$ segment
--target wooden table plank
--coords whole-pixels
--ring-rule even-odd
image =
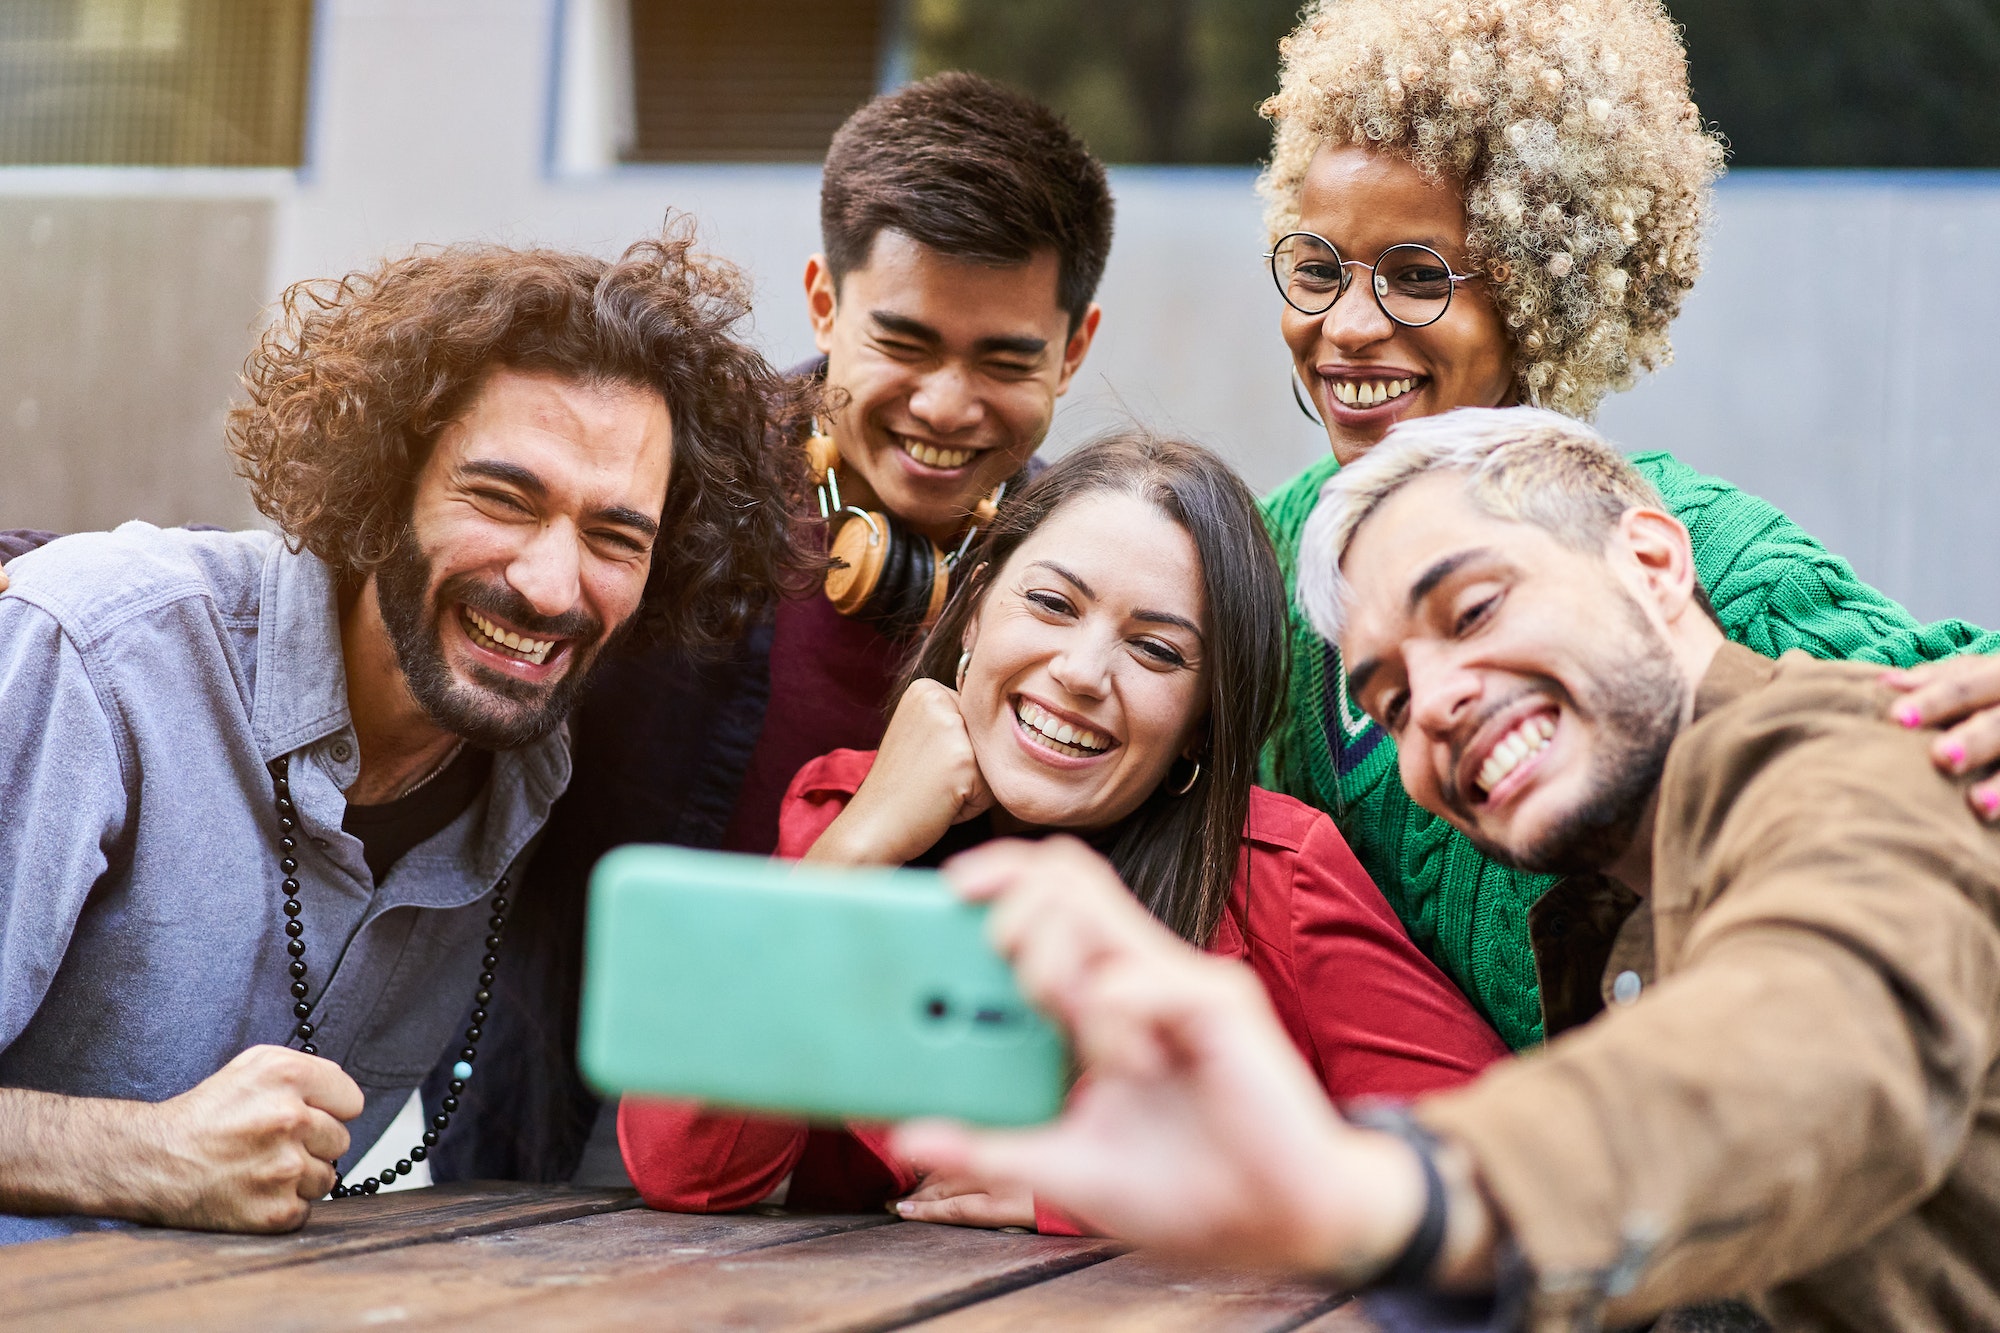
[[[278,1236],[250,1236],[147,1228],[93,1233],[0,1248],[0,1323],[112,1297],[158,1291],[340,1257],[437,1242],[641,1206],[633,1191],[581,1190],[542,1185],[467,1183],[321,1203],[303,1230]]]
[[[1089,1330],[1105,1333],[1276,1333],[1296,1329],[1348,1300],[1321,1287],[1276,1282],[1268,1278],[1176,1268],[1141,1254],[1129,1254],[914,1325],[924,1333],[1011,1333],[1015,1330]]]
[[[734,1331],[785,1330],[800,1333],[878,1333],[1114,1258],[1123,1247],[1101,1239],[1007,1233],[897,1221],[884,1227],[649,1272],[622,1271],[602,1285],[580,1290],[535,1293],[481,1317],[441,1321],[436,1327],[489,1329],[498,1326],[599,1333],[607,1329],[728,1329]]]
[[[850,1231],[891,1226],[895,1220],[883,1213],[854,1216],[667,1215],[639,1209],[328,1259],[323,1262],[234,1277],[170,1291],[152,1291],[72,1308],[62,1313],[8,1324],[13,1329],[73,1331],[80,1322],[94,1330],[153,1329],[168,1325],[217,1330],[319,1330],[374,1326],[426,1328],[462,1321],[512,1325],[513,1307],[544,1292],[575,1294],[632,1274],[647,1274]]]
[[[1365,1298],[1349,1302],[1299,1328],[1296,1333],[1382,1333],[1382,1326],[1368,1315]]]

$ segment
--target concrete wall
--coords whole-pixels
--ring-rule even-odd
[[[1676,330],[1678,362],[1602,411],[1603,428],[1629,447],[1672,448],[1685,460],[1771,499],[1874,582],[1929,619],[1953,615],[2000,627],[2000,337],[1986,317],[2000,296],[2000,177],[1992,173],[1744,173],[1723,183],[1710,263]]]
[[[33,526],[62,530],[100,526],[137,513],[164,522],[242,522],[250,516],[220,445],[224,408],[264,300],[274,207],[267,199],[0,197],[0,527]]]
[[[657,225],[669,205],[696,214],[713,248],[747,267],[759,287],[756,338],[781,362],[808,354],[799,272],[816,244],[816,171],[810,167],[558,168],[557,93],[565,11],[555,0],[320,0],[308,169],[299,173],[0,170],[0,525],[103,525],[124,516],[242,522],[246,507],[220,456],[220,406],[248,344],[255,305],[295,279],[337,273],[420,243],[481,239],[574,245],[609,254]],[[2000,291],[2000,181],[1993,177],[1740,173],[1721,189],[1712,263],[1678,330],[1679,363],[1605,409],[1604,427],[1630,448],[1667,447],[1772,499],[1919,613],[2000,622],[2000,534],[1987,422],[2000,408],[2000,363],[1980,315]],[[1264,489],[1319,455],[1324,440],[1292,405],[1249,170],[1120,168],[1113,173],[1120,213],[1100,341],[1057,421],[1057,447],[1132,416],[1215,444]]]

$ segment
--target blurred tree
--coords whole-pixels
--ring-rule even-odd
[[[1668,0],[1668,7],[1685,29],[1695,95],[1704,115],[1730,137],[1735,164],[1754,166],[2000,166],[2000,0]],[[973,68],[1033,93],[1060,110],[1103,158],[1123,163],[1250,163],[1267,155],[1269,135],[1255,108],[1276,87],[1277,42],[1293,25],[1302,0],[909,0],[907,32],[916,77],[948,68]]]
[[[2000,0],[1667,0],[1673,15],[1684,25],[1695,97],[1702,113],[1732,141],[1732,163],[1749,166],[2000,167]]]
[[[976,69],[1031,93],[1059,109],[1099,155],[1111,161],[1164,163],[1240,163],[1258,160],[1268,149],[1268,128],[1255,109],[1276,87],[1278,41],[1295,23],[1300,0],[914,0],[908,15],[914,76],[955,68]]]

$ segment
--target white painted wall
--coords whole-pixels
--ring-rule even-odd
[[[1667,447],[1778,502],[1870,578],[1929,617],[1952,613],[2000,625],[2000,489],[1988,425],[2000,412],[2000,351],[1982,316],[2000,294],[2000,179],[1991,174],[1744,173],[1723,183],[1710,267],[1678,329],[1679,363],[1605,409],[1603,426],[1629,448]],[[480,239],[578,246],[609,254],[656,226],[669,205],[695,213],[712,248],[742,264],[757,282],[757,340],[780,363],[809,354],[799,273],[817,243],[815,168],[758,166],[647,167],[591,170],[590,136],[556,116],[563,11],[556,0],[319,0],[308,169],[298,174],[0,170],[0,194],[16,202],[84,196],[237,195],[271,209],[270,241],[238,261],[264,264],[267,295],[294,279],[334,274],[417,244]],[[1292,405],[1249,169],[1114,169],[1120,224],[1102,296],[1107,313],[1099,343],[1056,423],[1058,448],[1132,415],[1220,447],[1261,490],[1318,456],[1324,440]],[[71,452],[147,450],[145,433],[104,428],[104,438],[71,438]],[[0,476],[0,523],[30,521],[38,496]],[[566,105],[599,116],[598,135],[617,131],[601,100],[570,86]],[[241,497],[220,488],[209,511],[169,515],[240,520]],[[98,495],[119,513],[147,511],[150,492]],[[69,391],[89,401],[103,389],[82,373]],[[8,457],[10,411],[0,411],[0,463]],[[11,318],[0,272],[0,330]],[[219,448],[196,438],[154,447]]]

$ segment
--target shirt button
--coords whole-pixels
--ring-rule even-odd
[[[1630,1005],[1639,998],[1643,984],[1641,977],[1635,971],[1626,970],[1620,972],[1614,979],[1612,986],[1612,997],[1614,1002],[1620,1005]]]
[[[331,757],[335,762],[344,764],[352,758],[352,748],[345,739],[333,741],[329,751]]]

